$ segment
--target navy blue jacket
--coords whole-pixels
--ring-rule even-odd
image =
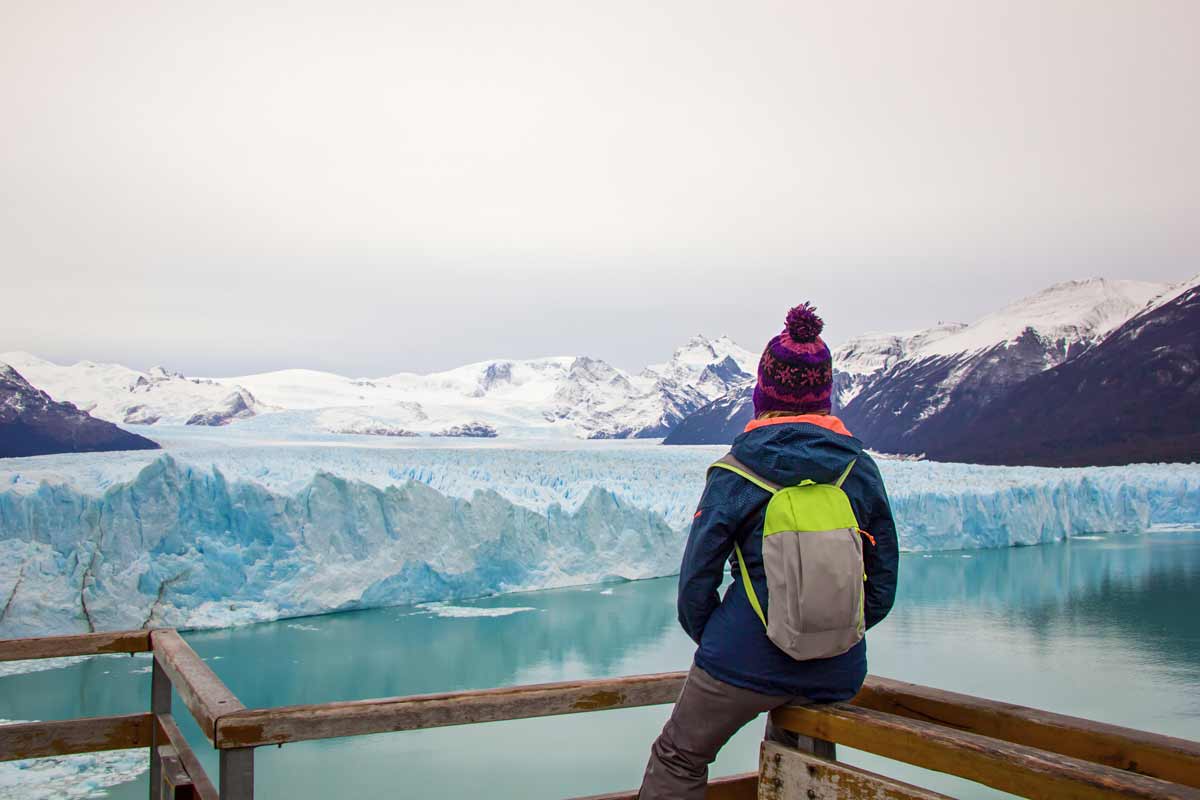
[[[758,599],[769,617],[769,600],[762,558],[762,530],[769,493],[730,471],[711,469],[692,525],[681,566],[678,600],[679,620],[685,631],[699,644],[694,663],[717,680],[758,692],[775,695],[802,695],[817,703],[847,700],[858,692],[867,674],[866,639],[843,654],[826,659],[795,661],[771,642],[747,598],[733,551],[735,539],[743,552]],[[897,583],[898,543],[885,488],[877,466],[859,440],[817,424],[779,420],[740,434],[733,443],[732,454],[755,473],[779,485],[794,485],[807,478],[819,483],[834,483],[851,459],[858,461],[843,485],[861,528],[873,535],[875,542],[863,541],[866,573],[865,620],[868,629],[882,620],[892,608]],[[718,592],[727,563],[734,581],[721,599]],[[836,417],[825,418],[832,427],[842,428]]]

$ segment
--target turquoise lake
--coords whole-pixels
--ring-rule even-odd
[[[1200,733],[1200,531],[1166,531],[1086,537],[1041,546],[902,556],[899,597],[891,616],[867,635],[871,673],[1193,739]],[[675,622],[675,578],[501,596],[456,605],[380,609],[186,634],[188,641],[248,707],[366,698],[687,669],[694,648]],[[562,798],[636,787],[650,743],[670,711],[665,706],[261,748],[256,756],[258,798],[384,797],[469,797],[485,791],[497,798]],[[112,656],[88,659],[65,667],[0,677],[0,718],[16,721],[145,711],[150,690],[147,657]],[[841,749],[839,757],[961,797],[1002,796],[982,787]],[[714,775],[754,769],[762,721],[745,728],[721,754]],[[176,698],[176,712],[214,779],[217,760]],[[145,772],[137,779],[111,787],[106,797],[145,798]],[[35,796],[13,787],[11,764],[4,796]]]

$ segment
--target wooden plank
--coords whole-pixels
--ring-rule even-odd
[[[200,800],[219,800],[218,792],[190,745],[183,735],[171,714],[159,714],[157,718],[157,729],[159,741],[165,742],[173,747],[184,769],[190,778],[196,797]]]
[[[973,780],[1023,797],[1052,797],[1064,800],[1129,797],[1177,800],[1200,800],[1200,790],[1054,753],[925,722],[846,704],[826,706],[786,707],[771,713],[775,724],[798,733],[835,742],[908,763]]]
[[[150,746],[153,718],[149,713],[0,725],[0,761],[63,755]]]
[[[161,796],[166,800],[192,800],[196,797],[193,784],[187,771],[184,767],[175,748],[169,745],[163,745],[159,750],[161,785]]]
[[[746,773],[709,780],[705,800],[757,800],[758,775],[754,773]],[[578,798],[574,800],[637,800],[638,790],[619,792]]]
[[[224,749],[219,752],[219,773],[220,800],[253,800],[254,792],[254,748],[238,748],[236,749]]]
[[[836,744],[822,739],[816,739],[806,736],[797,736],[798,741],[795,748],[822,759],[830,761],[836,761],[837,757]]]
[[[754,772],[746,774],[711,780],[706,793],[706,800],[757,800],[759,777]]]
[[[223,716],[245,708],[175,630],[155,630],[151,636],[155,660],[162,668],[203,732],[210,741],[214,740],[217,720]]]
[[[861,692],[851,701],[853,705],[949,726],[957,729],[1045,750],[1194,787],[1200,787],[1200,743],[1020,706],[878,677],[869,677]]]
[[[845,764],[832,761],[770,741],[764,741],[760,753],[760,772],[757,800],[909,800],[953,800],[947,796],[898,781]]]
[[[151,695],[150,712],[157,716],[171,713],[173,696],[170,680],[157,659],[152,659]],[[163,795],[162,784],[162,766],[158,748],[164,744],[169,744],[161,730],[161,725],[155,725],[153,732],[149,768],[149,800],[162,800]]]
[[[665,674],[501,688],[485,690],[249,710],[223,716],[217,722],[215,743],[218,748],[249,747],[307,740],[565,714],[670,703],[676,701],[686,676],[682,673]]]
[[[0,639],[0,661],[5,661],[100,654],[145,652],[150,650],[149,630],[135,630],[62,636],[10,639]]]

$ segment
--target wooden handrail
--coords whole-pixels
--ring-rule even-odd
[[[244,706],[174,629],[154,630],[151,635],[155,660],[163,669],[201,729],[210,742],[215,742],[217,721],[223,716],[243,710]]]
[[[871,676],[851,703],[856,706],[939,724],[953,728],[1200,788],[1200,743],[1172,737],[894,680]]]
[[[954,800],[946,795],[909,784],[852,766],[827,759],[770,741],[764,741],[760,747],[759,793],[755,800],[827,800],[847,798],[868,798],[872,800]]]
[[[1200,790],[1018,744],[848,704],[836,704],[825,706],[789,706],[771,712],[774,724],[803,735],[826,740],[912,764],[958,776],[1025,797],[1086,798],[1142,798],[1158,800],[1200,800]]]
[[[677,699],[685,677],[683,673],[664,674],[510,687],[496,689],[248,710],[222,715],[217,721],[215,743],[218,748],[240,748],[318,739],[556,715],[671,703]]]
[[[0,760],[150,746],[161,778],[179,794],[217,800],[218,794],[170,714],[170,690],[173,685],[206,736],[221,752],[222,785],[239,798],[253,795],[253,748],[269,744],[673,703],[686,677],[684,672],[247,710],[175,630],[166,629],[0,641],[0,660],[154,651],[155,713],[0,726]],[[1030,797],[1093,798],[1131,797],[1200,800],[1200,743],[878,677],[869,677],[859,695],[848,703],[778,708],[772,715],[777,724],[830,746],[835,742]],[[787,786],[804,786],[807,797],[831,797],[856,782],[887,798],[938,798],[937,794],[795,750],[764,747],[763,775],[774,781],[764,790],[755,774],[713,781],[709,800],[749,800],[755,796],[785,798]],[[590,800],[629,800],[633,793],[615,793]]]
[[[171,714],[160,714],[155,716],[160,741],[166,742],[169,746],[173,747],[182,766],[192,781],[194,792],[201,800],[219,800],[219,793],[205,772],[201,764]]]
[[[146,652],[150,650],[150,630],[134,630],[34,638],[0,639],[0,661],[5,661],[105,654]]]
[[[95,752],[150,746],[153,715],[146,713],[0,725],[0,761]]]
[[[175,748],[170,745],[163,745],[158,748],[157,756],[160,760],[159,785],[151,788],[159,791],[161,800],[193,800],[196,796],[195,787]]]

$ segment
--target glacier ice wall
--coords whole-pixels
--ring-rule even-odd
[[[173,456],[114,457],[117,474],[89,460],[13,459],[0,470],[0,637],[159,625],[211,627],[342,610],[460,598],[501,592],[673,574],[677,570],[688,519],[700,492],[699,475],[715,455],[702,448],[636,448],[556,452],[492,449],[364,453],[325,448],[305,456],[295,449],[223,453],[218,466],[200,467]],[[1093,531],[1137,531],[1156,524],[1200,523],[1200,465],[1170,465],[1078,470],[1012,469],[966,465],[883,461],[903,549],[939,550],[1033,544]]]
[[[1122,467],[1063,469],[998,467],[930,462],[884,462],[880,465],[888,487],[902,549],[912,551],[988,548],[1036,544],[1094,532],[1138,532],[1156,525],[1200,525],[1200,465],[1133,465]]]
[[[484,595],[489,593],[669,574],[676,566],[682,538],[657,515],[627,504],[608,491],[594,487],[572,512],[553,504],[542,513],[518,506],[489,490],[476,491],[469,500],[450,497],[413,480],[384,488],[320,472],[296,495],[277,494],[251,481],[228,481],[219,470],[199,470],[167,456],[150,463],[133,481],[115,485],[96,498],[61,485],[42,484],[33,494],[0,492],[0,636],[15,636],[48,631],[126,628],[153,625],[208,627],[342,610]]]

